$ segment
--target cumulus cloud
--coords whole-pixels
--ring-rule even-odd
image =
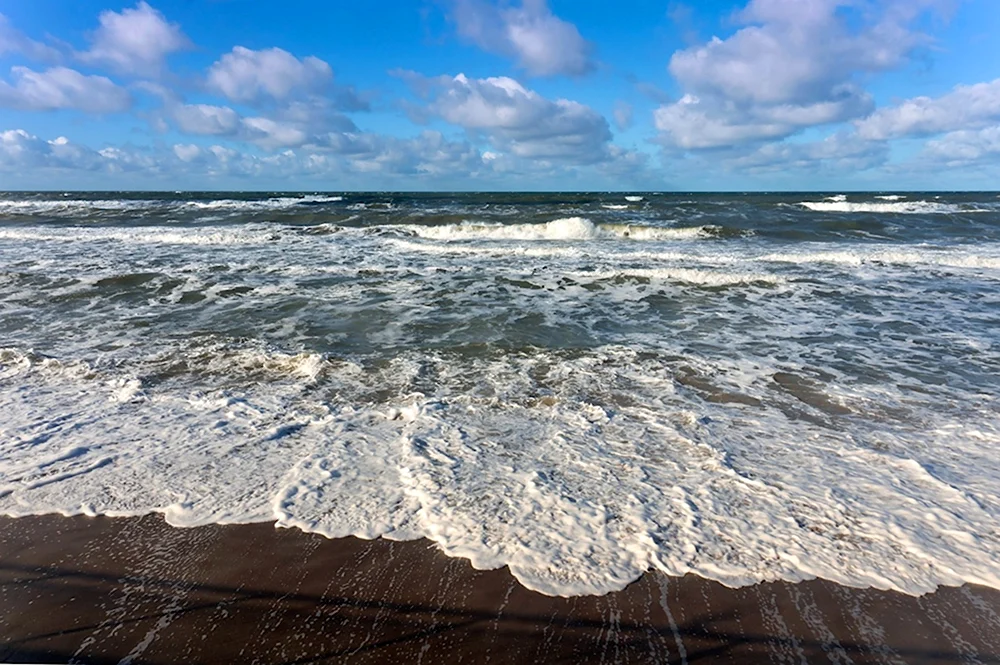
[[[838,133],[818,141],[797,143],[781,142],[764,144],[747,153],[727,159],[726,166],[731,169],[749,173],[803,171],[859,172],[883,165],[888,160],[889,150],[885,144],[867,142],[854,135]]]
[[[654,125],[667,137],[669,143],[683,149],[706,149],[726,147],[754,141],[783,138],[805,127],[832,123],[867,112],[872,106],[870,97],[847,95],[844,99],[823,101],[800,105],[792,104],[740,107],[731,102],[719,104],[712,100],[705,100],[693,95],[685,95],[678,102],[657,108],[654,112]]]
[[[450,140],[438,131],[426,131],[413,138],[400,138],[369,134],[356,134],[344,133],[334,136],[328,145],[333,151],[348,157],[349,167],[363,173],[440,176],[450,177],[458,173],[474,177],[484,171],[484,162],[481,153],[467,142]]]
[[[304,130],[290,123],[286,123],[263,117],[252,117],[243,119],[243,126],[248,135],[248,139],[270,149],[301,145],[307,141],[308,135]]]
[[[452,15],[459,35],[487,51],[516,58],[519,65],[531,74],[540,76],[563,75],[579,76],[592,71],[595,66],[591,56],[593,49],[591,44],[582,37],[574,25],[555,16],[548,7],[546,0],[524,0],[520,6],[500,8],[483,0],[455,0]]]
[[[948,133],[938,139],[928,141],[922,156],[929,158],[929,162],[936,163],[944,162],[951,166],[968,165],[1000,157],[1000,125],[983,128],[979,130],[961,130]]]
[[[167,99],[160,114],[153,116],[154,126],[162,126],[162,121],[168,121],[183,133],[192,135],[229,137],[235,140],[252,143],[267,150],[275,150],[298,147],[309,144],[325,144],[330,132],[354,132],[358,129],[349,118],[324,108],[316,109],[305,103],[280,109],[269,116],[264,115],[244,117],[231,107],[205,104],[186,104],[174,99]]]
[[[959,85],[947,94],[937,98],[922,96],[906,100],[897,105],[880,109],[856,123],[857,133],[863,138],[871,140],[882,140],[910,136],[926,136],[945,132],[976,129],[1000,121],[1000,78],[989,82],[972,85]]]
[[[686,95],[676,103],[658,108],[654,112],[654,123],[657,129],[669,136],[672,144],[684,149],[697,149],[725,147],[751,140],[767,138],[780,138],[789,134],[789,127],[782,123],[752,117],[748,114],[742,118],[728,117],[720,113],[710,105],[702,104],[698,97]]]
[[[311,96],[304,99],[287,101],[278,106],[265,109],[266,113],[245,116],[231,106],[199,103],[186,103],[170,89],[159,84],[145,83],[138,87],[161,98],[162,107],[146,116],[156,131],[166,132],[171,125],[184,134],[199,136],[217,136],[250,143],[269,151],[324,143],[330,132],[358,132],[354,122],[336,109],[334,101],[322,96]]]
[[[226,137],[236,140],[251,143],[269,151],[306,146],[320,146],[329,144],[329,136],[334,133],[353,133],[358,131],[356,125],[349,118],[332,110],[321,101],[296,103],[275,110],[269,115],[244,116],[231,107],[205,104],[187,104],[172,98],[167,98],[160,112],[152,116],[153,126],[165,130],[170,123],[181,132],[189,135]]]
[[[890,0],[877,12],[852,0],[753,0],[736,17],[746,25],[727,39],[714,38],[706,44],[675,52],[668,69],[687,94],[679,101],[659,107],[654,118],[665,142],[685,149],[716,148],[741,143],[786,137],[806,127],[840,122],[867,115],[873,108],[873,99],[855,80],[858,74],[884,71],[900,65],[915,48],[927,40],[908,27],[915,17],[940,0]]]
[[[429,97],[428,112],[472,132],[484,134],[497,150],[506,151],[523,158],[562,160],[580,163],[592,163],[606,158],[611,133],[606,119],[591,108],[577,102],[563,99],[549,100],[506,76],[472,80],[460,74],[454,77],[444,76],[425,80],[424,90]]]
[[[142,0],[135,7],[121,12],[105,11],[100,14],[99,20],[100,26],[92,35],[92,47],[87,51],[79,54],[80,59],[87,63],[107,65],[122,73],[147,76],[155,76],[163,71],[166,57],[170,54],[190,47],[190,42],[176,23],[169,23],[160,12]]]
[[[311,56],[301,59],[280,48],[273,48],[255,51],[241,46],[237,46],[210,67],[207,79],[209,88],[236,102],[254,102],[266,96],[278,100],[286,99],[294,95],[318,91],[332,82],[333,72],[329,65],[321,59]]]
[[[383,176],[404,175],[427,177],[451,177],[457,173],[473,177],[487,169],[480,153],[466,141],[451,141],[438,132],[426,131],[413,138],[400,138],[371,134],[345,135],[338,152],[329,144],[324,153],[311,150],[286,150],[263,156],[223,146],[180,143],[154,150],[145,150],[129,147],[108,147],[96,151],[61,137],[48,141],[20,129],[0,131],[0,172],[22,171],[26,169],[54,169],[89,172],[103,175],[128,173],[152,176],[176,175],[239,179],[262,177],[284,180],[303,175],[325,176],[355,173],[372,173]]]
[[[131,105],[131,98],[127,91],[105,77],[84,75],[74,70],[63,67],[54,67],[40,73],[25,67],[15,67],[11,70],[14,84],[0,81],[0,105],[23,110],[75,109],[92,113],[113,113],[127,110]]]
[[[337,182],[339,187],[398,186],[399,177],[406,177],[410,188],[501,187],[536,188],[540,182],[558,181],[592,188],[612,180],[635,186],[640,182],[652,188],[661,184],[647,168],[647,156],[610,145],[608,160],[591,165],[566,167],[539,160],[523,159],[515,155],[482,152],[467,140],[456,140],[436,131],[426,131],[409,138],[357,132],[331,133],[322,145],[310,145],[263,154],[236,147],[187,142],[143,148],[132,146],[106,147],[96,151],[61,137],[48,142],[20,129],[0,133],[0,172],[9,173],[8,180],[26,172],[38,173],[43,169],[59,169],[59,176],[82,188],[99,185],[181,187],[210,182],[217,188],[242,187],[249,183],[263,181],[301,186],[305,182]]]
[[[201,148],[199,146],[192,144],[175,144],[173,147],[173,151],[177,158],[184,162],[191,162],[201,156],[202,152]]]
[[[173,103],[168,105],[167,112],[178,128],[185,133],[199,135],[234,135],[239,129],[243,120],[236,111],[229,107],[204,104],[189,104]]]
[[[181,163],[181,155],[192,156],[191,150],[151,152],[131,147],[107,147],[97,150],[73,142],[61,136],[51,140],[45,140],[22,129],[0,131],[0,171],[16,177],[26,171],[57,170],[62,174],[92,179],[83,181],[106,185],[109,177],[127,173],[135,173],[158,177],[175,170],[172,165]]]
[[[325,98],[312,98],[307,100],[295,101],[290,102],[274,111],[272,115],[278,121],[297,125],[303,128],[309,133],[320,133],[328,131],[357,132],[357,128],[352,120],[338,111],[336,104]]]
[[[102,160],[99,154],[92,150],[72,143],[63,136],[50,141],[43,140],[21,129],[0,131],[0,170],[13,171],[42,168],[65,168],[81,170],[94,170],[100,168]]]

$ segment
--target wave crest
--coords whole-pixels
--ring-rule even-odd
[[[712,236],[712,228],[707,226],[667,228],[636,224],[596,224],[584,217],[569,217],[541,223],[507,224],[488,224],[469,222],[436,226],[409,225],[404,227],[418,237],[436,240],[490,239],[495,240],[549,240],[553,241],[615,239],[650,240],[669,240],[706,238]]]
[[[947,204],[929,201],[894,201],[881,203],[877,202],[849,202],[844,199],[837,198],[823,201],[800,201],[799,205],[815,212],[868,213],[899,214],[951,214],[991,212],[987,209],[966,207],[956,204]]]

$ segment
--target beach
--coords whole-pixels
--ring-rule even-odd
[[[157,516],[126,518],[40,516],[0,521],[0,662],[267,663],[348,662],[501,663],[710,663],[719,662],[988,663],[1000,660],[1000,591],[979,587],[944,588],[922,597],[841,586],[830,582],[770,583],[734,589],[693,576],[674,578],[650,572],[620,592],[600,596],[552,597],[525,590],[506,570],[476,571],[465,560],[446,557],[427,541],[331,539],[265,523],[176,529]]]
[[[1000,664],[1000,79],[996,71],[1000,0],[745,0],[609,3],[562,0],[391,0],[377,3],[124,0],[118,2],[0,1],[0,663],[99,665],[373,663],[466,664]]]

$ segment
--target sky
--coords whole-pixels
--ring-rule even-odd
[[[1000,189],[1000,3],[996,0],[617,0],[288,0],[262,3],[255,0],[0,0],[0,189],[121,190],[474,190],[706,191]]]

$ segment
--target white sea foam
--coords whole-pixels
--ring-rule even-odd
[[[419,237],[437,240],[457,240],[478,239],[501,240],[594,240],[604,238],[627,238],[635,240],[697,239],[710,236],[711,227],[704,226],[680,228],[665,228],[642,225],[614,224],[594,224],[591,220],[581,217],[560,218],[546,223],[530,224],[486,224],[469,222],[436,226],[410,225],[401,226]]]
[[[578,279],[589,281],[596,280],[605,280],[619,278],[635,278],[653,280],[677,281],[706,286],[728,286],[746,284],[767,284],[774,285],[784,283],[785,279],[776,275],[765,273],[743,273],[675,267],[676,268],[654,268],[593,272],[572,272],[567,274]]]
[[[390,225],[373,212],[353,227],[296,227],[271,223],[203,225],[5,225],[0,231],[0,304],[5,346],[0,359],[0,513],[165,514],[172,525],[267,521],[333,536],[430,538],[447,554],[468,557],[479,567],[507,566],[525,585],[552,594],[598,593],[621,587],[650,568],[674,574],[694,573],[732,585],[821,577],[849,584],[922,593],[939,584],[1000,584],[1000,461],[996,454],[1000,342],[996,336],[994,279],[1000,279],[1000,252],[995,241],[791,242],[752,238],[724,242],[715,227],[660,228],[657,223],[601,224],[575,216],[543,224]],[[817,217],[795,205],[803,224]]]
[[[358,202],[347,205],[347,209],[355,211],[373,210],[380,211],[384,210],[386,211],[395,209],[395,206],[389,202],[373,202],[371,203]]]
[[[906,197],[902,195],[897,195],[881,195],[874,197],[881,200],[892,201],[897,201],[905,199]]]
[[[244,211],[265,210],[278,210],[306,204],[315,204],[339,202],[343,200],[343,196],[325,196],[311,195],[313,196],[289,197],[276,197],[260,200],[245,200],[223,199],[208,201],[193,201],[185,204],[189,207],[200,209]]]
[[[759,260],[792,263],[830,263],[856,266],[876,264],[893,264],[911,266],[935,266],[977,269],[1000,270],[1000,256],[992,255],[972,254],[959,250],[943,250],[918,252],[893,249],[856,249],[852,250],[824,250],[805,252],[774,253],[761,256]]]
[[[1000,435],[992,419],[933,424],[911,431],[888,428],[865,436],[880,443],[881,451],[855,443],[835,430],[787,419],[776,408],[724,406],[725,399],[764,400],[776,389],[805,390],[804,400],[849,410],[855,397],[817,392],[773,367],[692,361],[718,389],[718,401],[692,401],[671,362],[620,347],[605,347],[574,358],[547,354],[461,361],[446,355],[402,355],[382,368],[333,363],[324,370],[336,387],[336,400],[313,400],[300,382],[257,382],[235,391],[216,388],[194,394],[161,387],[141,390],[126,376],[72,377],[33,366],[17,376],[19,391],[0,391],[5,418],[0,450],[0,511],[11,516],[44,512],[124,515],[160,512],[174,525],[268,521],[334,536],[430,538],[448,555],[467,557],[480,569],[505,565],[527,587],[558,596],[620,589],[651,567],[675,575],[694,573],[735,587],[763,580],[823,579],[922,594],[940,584],[978,583],[1000,588],[996,464],[973,447]],[[309,383],[317,359],[260,358],[259,366],[286,366]],[[412,384],[430,370],[435,377],[437,395],[424,395]],[[245,368],[247,354],[236,349],[218,360]],[[941,477],[965,473],[962,492]],[[921,463],[919,450],[952,452]],[[86,386],[107,383],[111,399]],[[386,395],[382,402],[360,399],[374,390]],[[952,458],[966,461],[968,468],[952,470]]]
[[[64,198],[55,200],[11,199],[0,200],[0,214],[16,214],[27,215],[31,214],[65,216],[85,216],[89,213],[99,213],[139,211],[158,209],[166,210],[179,205],[171,201],[150,199],[103,199],[97,200]],[[223,199],[207,201],[188,201],[178,207],[201,210],[215,210],[227,212],[281,210],[309,204],[335,203],[343,200],[342,196],[329,196],[310,195],[297,197],[275,197],[267,199],[249,200]]]
[[[88,200],[82,199],[38,200],[10,199],[0,201],[0,214],[79,214],[88,210],[100,212],[115,211],[141,210],[161,206],[164,202],[153,200],[119,199]]]
[[[63,242],[73,243],[84,242],[101,242],[114,241],[129,244],[204,245],[239,245],[267,243],[275,238],[275,231],[266,227],[245,225],[228,229],[210,228],[190,228],[181,230],[175,227],[146,226],[127,228],[99,227],[82,229],[78,228],[54,228],[42,231],[37,228],[0,228],[0,239],[30,241]]]
[[[490,239],[537,240],[586,240],[598,238],[600,232],[599,228],[586,218],[573,217],[554,220],[550,222],[538,224],[509,224],[511,225],[469,223],[434,226],[425,226],[411,225],[406,227],[420,237],[441,240],[456,240],[472,238]]]
[[[986,208],[967,208],[960,205],[926,201],[900,201],[883,203],[867,202],[848,202],[844,200],[827,200],[819,202],[802,202],[798,204],[810,210],[821,212],[866,213],[909,214],[947,214],[989,212]]]
[[[629,208],[629,204],[601,204],[603,208],[611,210],[624,210]]]

